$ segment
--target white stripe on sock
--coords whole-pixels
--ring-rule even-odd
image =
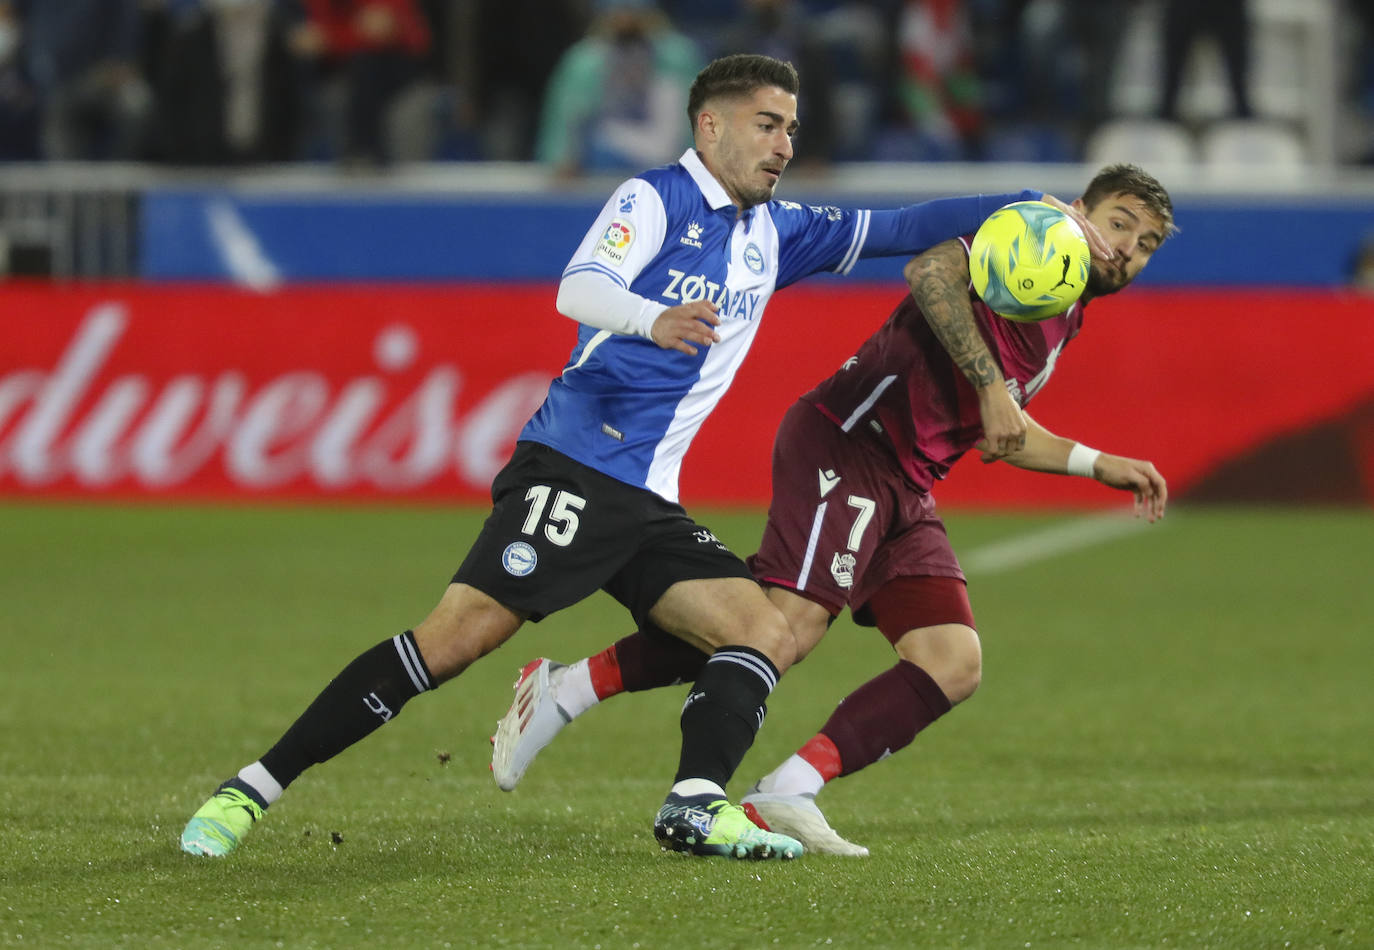
[[[682,780],[674,784],[670,790],[670,794],[686,797],[690,797],[709,794],[719,798],[725,798],[726,794],[718,784],[706,779],[694,778]]]
[[[412,643],[403,633],[392,638],[400,658],[417,691],[424,692],[429,688],[429,682],[419,658]]]
[[[279,783],[265,768],[259,760],[241,769],[237,777],[256,791],[269,806],[283,794],[283,788]]]
[[[777,677],[769,665],[757,657],[744,653],[724,650],[717,652],[710,657],[707,663],[718,662],[731,662],[742,666],[754,672],[763,682],[770,693],[777,685]]]

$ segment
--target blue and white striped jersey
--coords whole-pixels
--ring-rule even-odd
[[[859,258],[914,253],[974,229],[996,208],[1015,200],[1041,196],[1040,192],[944,199],[889,212],[807,206],[777,199],[741,213],[691,148],[675,164],[654,169],[620,184],[579,246],[562,276],[589,272],[665,307],[707,298],[718,304],[720,343],[699,347],[696,357],[661,348],[647,338],[581,326],[568,363],[518,438],[542,443],[609,476],[677,501],[680,464],[695,434],[727,390],[750,347],[772,292],[820,271],[847,273]]]

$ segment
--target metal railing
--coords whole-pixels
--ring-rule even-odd
[[[600,201],[612,190],[620,176],[598,176],[573,182],[557,181],[540,165],[512,163],[414,163],[362,174],[324,165],[267,166],[254,168],[177,170],[158,165],[79,164],[0,164],[0,276],[39,276],[62,280],[128,279],[140,277],[140,213],[146,194],[183,189],[222,191],[228,194],[331,195],[368,200],[426,195],[448,198],[498,199],[517,203],[576,198]],[[884,206],[892,200],[1037,187],[1066,198],[1077,194],[1097,168],[1080,164],[843,163],[820,172],[798,169],[787,177],[777,197],[803,201],[859,201],[881,195]],[[1286,200],[1351,203],[1362,206],[1374,203],[1374,169],[1311,164],[1299,175],[1253,165],[1218,167],[1191,164],[1151,168],[1169,187],[1175,198],[1242,199],[1259,205]]]

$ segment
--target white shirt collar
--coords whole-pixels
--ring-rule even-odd
[[[689,172],[713,210],[719,210],[734,203],[723,187],[702,162],[694,148],[689,148],[678,161]]]

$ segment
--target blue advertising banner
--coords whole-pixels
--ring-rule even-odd
[[[264,286],[303,282],[549,281],[558,277],[600,207],[599,199],[518,196],[450,197],[441,195],[253,194],[200,190],[149,190],[141,203],[141,276],[153,280],[222,280]],[[1175,213],[1182,231],[1142,276],[1142,286],[1338,286],[1348,283],[1358,250],[1374,233],[1374,202],[1285,200],[1261,205],[1213,199],[1179,202]],[[848,279],[863,281],[900,280],[901,260],[862,260]],[[898,203],[869,201],[864,206],[889,207]]]

